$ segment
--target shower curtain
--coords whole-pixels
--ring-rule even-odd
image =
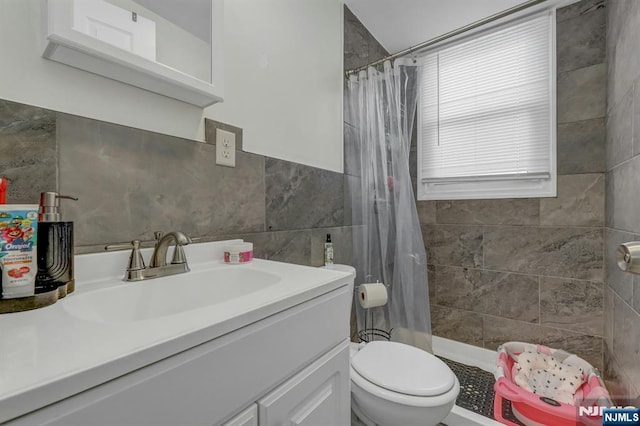
[[[356,284],[362,283],[381,282],[387,285],[389,300],[385,306],[365,310],[356,302],[356,311],[359,330],[374,328],[391,331],[391,340],[398,341],[431,351],[431,333],[428,291],[426,254],[417,213],[413,187],[410,176],[409,155],[418,89],[418,67],[411,59],[401,58],[392,63],[384,62],[382,71],[371,68],[349,78],[345,94],[345,145],[346,165],[352,201],[352,212],[354,228],[354,264],[358,273]]]

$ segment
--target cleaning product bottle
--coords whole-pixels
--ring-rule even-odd
[[[324,246],[324,258],[325,266],[333,264],[334,256],[333,244],[331,238],[331,234],[327,234],[326,240]]]
[[[59,199],[63,198],[77,200],[77,198],[61,195],[55,192],[42,192],[40,201],[38,218],[39,222],[38,231],[38,250],[37,257],[38,272],[36,278],[36,294],[48,292],[57,289],[59,297],[64,297],[75,289],[73,266],[74,250],[73,222],[62,221],[60,212]]]
[[[0,237],[0,299],[10,299],[27,298],[35,295],[35,279],[37,272],[36,262],[37,254],[37,231],[38,227],[37,216],[37,205],[21,205],[3,204],[0,208],[0,221],[3,227]],[[5,304],[0,307],[0,312],[9,312],[13,309]]]

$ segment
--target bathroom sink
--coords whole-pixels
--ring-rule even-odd
[[[134,322],[159,318],[217,305],[250,295],[269,288],[281,281],[280,276],[264,271],[253,269],[248,265],[237,266],[223,265],[222,267],[192,272],[139,282],[117,283],[100,289],[74,295],[67,298],[62,305],[67,312],[78,318],[93,321],[116,323]]]

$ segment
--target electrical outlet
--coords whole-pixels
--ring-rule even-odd
[[[236,152],[235,143],[235,134],[221,129],[216,129],[216,164],[232,167],[235,167],[235,156]]]

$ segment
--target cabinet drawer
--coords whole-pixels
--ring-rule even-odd
[[[303,426],[348,426],[350,422],[350,388],[349,365],[349,342],[346,340],[283,384],[258,402],[260,426],[298,425]]]
[[[258,415],[257,404],[252,404],[249,408],[245,410],[241,413],[225,423],[221,426],[258,426]]]

